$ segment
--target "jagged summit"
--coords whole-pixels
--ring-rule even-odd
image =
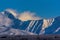
[[[16,14],[16,11],[12,9],[7,9],[3,12],[8,12],[14,16],[15,17],[17,17],[18,14]]]
[[[2,15],[2,16],[0,16],[0,27],[5,32],[4,30],[4,28],[1,27],[1,25],[6,25],[9,24],[9,27],[4,27],[8,29],[9,28],[9,30],[12,28],[13,31],[11,32],[15,34],[16,32],[13,32],[17,30],[19,33],[16,34],[19,34],[22,33],[23,35],[25,32],[26,34],[28,33],[29,34],[31,35],[31,32],[32,34],[38,34],[38,35],[41,35],[41,34],[55,34],[55,33],[57,34],[60,33],[59,31],[60,29],[59,28],[60,28],[60,16],[55,18],[51,18],[51,19],[42,19],[42,18],[38,17],[37,16],[34,16],[34,14],[30,14],[30,12],[24,12],[24,14],[19,14],[13,11],[13,10],[10,10],[10,9],[6,10],[3,12],[0,15]],[[7,19],[4,19],[4,17],[7,18]],[[8,31],[8,33],[11,33]],[[1,35],[3,32],[1,32]],[[19,32],[18,30],[20,30]],[[23,31],[21,31],[22,29]],[[1,19],[3,19],[1,20]],[[8,20],[8,19],[10,19]],[[6,22],[8,22],[6,23]],[[1,24],[1,23],[3,23]],[[23,31],[25,31],[23,32]],[[6,21],[5,21],[6,20]],[[2,21],[2,22],[1,22]],[[5,24],[4,24],[5,23]],[[12,25],[11,24],[12,24]],[[6,29],[5,29],[6,30]],[[6,31],[7,32],[7,31]]]

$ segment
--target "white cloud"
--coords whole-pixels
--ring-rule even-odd
[[[40,17],[36,16],[34,13],[27,11],[26,11],[22,13],[18,16],[18,20],[19,19],[23,21],[32,20],[40,20]]]

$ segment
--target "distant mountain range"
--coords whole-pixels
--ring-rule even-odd
[[[60,34],[60,16],[57,17],[56,18],[44,19],[44,18],[39,20],[27,20],[27,21],[23,21],[19,19],[17,17],[15,17],[15,15],[9,11],[5,11],[0,13],[0,15],[2,15],[3,17],[0,16],[0,21],[1,21],[1,18],[3,18],[3,20],[2,20],[2,25],[1,22],[0,22],[0,25],[1,27],[0,27],[0,35],[41,35],[41,34]],[[11,20],[11,23],[10,24],[8,22],[9,26],[7,26],[4,24],[5,22],[4,20],[5,20],[4,18],[7,18]],[[8,21],[9,22],[9,20],[6,19],[6,21]],[[4,21],[4,22],[3,21]]]

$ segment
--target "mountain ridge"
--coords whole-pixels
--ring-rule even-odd
[[[10,26],[15,29],[23,30],[27,32],[29,32],[35,34],[41,35],[42,34],[56,34],[54,33],[59,34],[60,34],[60,31],[56,32],[54,31],[58,30],[56,29],[60,27],[60,16],[55,18],[47,19],[34,20],[31,20],[23,21],[14,16],[13,14],[8,11],[4,11],[4,14],[2,13],[4,15],[10,19],[11,20],[12,20],[13,25]],[[60,29],[59,28],[59,30],[60,30]]]

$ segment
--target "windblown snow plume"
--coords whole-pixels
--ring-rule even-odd
[[[24,12],[19,15],[18,18],[19,19],[23,21],[32,20],[40,20],[40,18],[35,15],[35,14],[28,11],[26,12]]]
[[[14,17],[19,19],[23,21],[32,20],[40,20],[41,18],[35,15],[36,14],[28,11],[26,11],[21,13],[17,13],[17,11],[15,10],[9,9],[7,9],[5,10],[13,14],[11,15],[14,15]]]
[[[11,13],[13,15],[14,15],[15,18],[18,16],[17,11],[12,9],[7,9],[4,11],[7,11]]]

